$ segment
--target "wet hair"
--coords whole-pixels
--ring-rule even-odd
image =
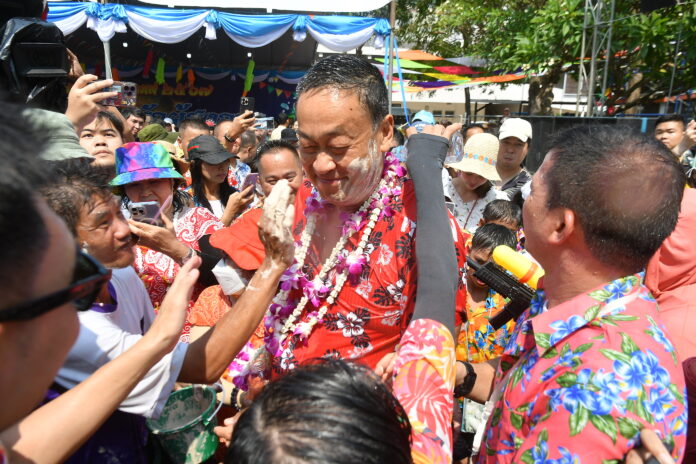
[[[397,144],[394,146],[400,146],[404,145],[405,141],[404,136],[401,131],[394,127],[393,134],[394,143]]]
[[[490,251],[494,250],[497,246],[505,245],[513,249],[515,249],[517,245],[517,240],[515,234],[509,229],[501,225],[492,223],[487,223],[477,229],[472,239],[471,249],[489,250]]]
[[[257,140],[256,136],[255,131],[249,130],[247,130],[240,135],[240,148],[243,148],[248,146],[255,145],[257,144]]]
[[[483,218],[485,222],[500,221],[511,225],[515,225],[518,229],[522,221],[522,211],[520,207],[511,201],[498,199],[488,203],[484,209],[483,214]]]
[[[546,175],[548,190],[547,208],[567,208],[573,211],[583,232],[586,244],[593,256],[605,265],[619,268],[629,274],[640,271],[676,226],[685,183],[685,176],[673,154],[662,143],[651,137],[614,126],[583,125],[561,132],[550,145],[551,164]]]
[[[313,463],[352,464],[411,463],[410,422],[403,408],[389,390],[369,368],[339,360],[325,360],[298,368],[266,386],[254,403],[242,414],[235,427],[225,463],[246,464]]]
[[[673,113],[671,114],[663,115],[656,119],[655,124],[655,128],[660,124],[667,122],[675,121],[681,123],[683,128],[687,127],[686,126],[686,121],[684,117],[679,114]]]
[[[49,206],[56,214],[62,218],[73,235],[77,237],[77,228],[83,207],[93,208],[97,199],[108,200],[114,197],[108,183],[110,179],[104,170],[96,169],[90,165],[90,160],[78,159],[50,163],[50,181],[39,190]]]
[[[253,164],[257,172],[260,170],[260,160],[264,155],[276,153],[286,149],[292,153],[299,162],[299,154],[296,147],[287,141],[280,139],[270,140],[263,143],[258,147],[253,160]]]
[[[190,172],[192,181],[191,186],[193,200],[196,204],[206,208],[212,212],[212,207],[205,194],[204,181],[202,170],[203,160],[191,160],[190,165]],[[229,185],[227,178],[225,178],[219,185],[219,195],[221,203],[224,209],[230,196],[237,191],[235,188]]]
[[[126,119],[127,119],[131,116],[135,116],[144,120],[145,120],[146,116],[145,112],[142,110],[136,107],[126,107],[120,110],[120,111],[125,120]]]
[[[484,134],[485,133],[485,129],[481,124],[477,124],[473,123],[475,124],[469,124],[462,128],[462,132],[465,136],[468,130],[476,128],[481,130]]]
[[[124,135],[124,126],[122,120],[120,119],[110,112],[106,111],[98,111],[96,118],[97,121],[108,121],[120,135],[122,139]]]
[[[288,121],[288,115],[285,113],[281,113],[275,117],[275,122],[276,120],[277,125],[285,125]]]
[[[377,129],[382,121],[388,113],[388,93],[382,76],[375,66],[363,58],[353,55],[332,55],[319,61],[312,66],[297,87],[298,100],[305,93],[316,89],[328,88],[355,92],[371,118],[373,129]]]
[[[209,127],[205,122],[205,121],[199,118],[187,118],[182,121],[179,125],[179,134],[188,129],[192,129],[206,131],[206,132],[211,131]]]
[[[25,299],[31,297],[33,283],[36,277],[36,267],[49,247],[49,235],[37,204],[40,197],[36,194],[36,187],[46,181],[47,177],[42,161],[37,156],[44,148],[41,142],[43,138],[38,136],[27,136],[27,130],[31,131],[31,126],[21,115],[22,107],[0,102],[0,164],[2,168],[0,179],[0,254],[0,287],[2,291]]]

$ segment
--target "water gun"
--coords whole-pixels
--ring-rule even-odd
[[[511,320],[516,319],[528,308],[532,299],[535,295],[539,279],[544,275],[544,271],[539,265],[517,252],[506,246],[502,245],[495,248],[492,255],[494,261],[481,265],[467,257],[467,263],[475,271],[473,275],[510,301],[500,312],[490,319],[490,324],[496,331]]]

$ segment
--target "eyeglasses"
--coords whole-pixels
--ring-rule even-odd
[[[90,308],[98,295],[102,287],[111,278],[111,271],[105,268],[91,256],[78,249],[75,267],[72,282],[68,287],[50,294],[0,311],[0,322],[26,320],[37,317],[53,309],[72,301],[78,311],[84,311]]]

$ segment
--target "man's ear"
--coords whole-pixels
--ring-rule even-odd
[[[560,245],[572,239],[579,230],[579,226],[575,212],[566,208],[556,208],[548,212],[549,217],[552,221],[553,228],[549,237],[549,242],[554,245]]]
[[[394,120],[392,115],[388,114],[383,120],[380,126],[379,131],[382,137],[379,148],[381,153],[388,152],[391,148],[393,144],[393,140]]]

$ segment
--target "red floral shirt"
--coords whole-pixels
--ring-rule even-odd
[[[543,291],[538,292],[529,309],[522,315],[501,359],[492,400],[493,406],[478,462],[505,463],[619,463],[634,445],[642,427],[651,427],[664,439],[675,444],[672,456],[676,459],[684,453],[686,433],[685,380],[674,349],[659,320],[656,303],[643,283],[641,274],[618,279],[548,310]]]
[[[179,265],[171,258],[164,254],[145,247],[137,246],[134,267],[144,283],[156,312],[179,270]],[[188,208],[180,213],[176,214],[173,222],[177,239],[189,247],[199,252],[198,240],[203,237],[223,227],[222,223],[207,208],[196,207]],[[189,306],[189,311],[203,289],[200,284],[196,284]],[[188,342],[191,323],[187,321],[182,332],[181,341]]]
[[[295,344],[291,356],[273,359],[273,374],[279,373],[320,357],[332,357],[358,361],[374,368],[381,358],[394,350],[409,323],[415,304],[417,276],[415,258],[416,206],[414,190],[410,179],[398,182],[404,192],[393,200],[394,215],[379,219],[371,234],[365,250],[369,257],[369,262],[358,281],[345,283],[334,304],[325,315],[323,323],[317,324],[305,342],[300,342],[293,336],[285,340],[284,349],[291,343]],[[461,279],[465,262],[464,239],[454,219],[450,217],[460,271],[460,285],[457,297],[457,306],[463,306],[466,301],[465,288]],[[304,209],[305,200],[311,191],[311,184],[306,182],[297,194],[296,209],[295,237],[299,238],[306,224]],[[318,252],[314,246],[309,247],[305,268],[310,281],[318,272]],[[361,233],[351,236],[346,246],[351,250],[357,248]],[[302,291],[297,289],[290,293],[289,300],[299,299]],[[335,271],[331,271],[328,281],[333,281]]]

